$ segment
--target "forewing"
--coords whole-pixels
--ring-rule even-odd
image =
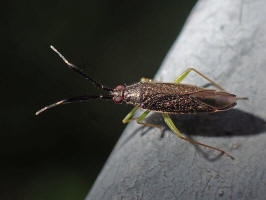
[[[143,102],[140,106],[141,108],[150,110],[158,112],[162,112],[175,114],[179,113],[180,114],[190,113],[209,112],[214,112],[214,108],[200,101],[196,98],[192,97],[190,97],[190,95],[176,95],[169,94],[171,95],[159,94],[155,94],[157,95],[150,96],[150,98]]]

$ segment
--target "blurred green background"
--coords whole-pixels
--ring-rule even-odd
[[[1,14],[1,77],[0,81],[1,91],[1,96],[0,173],[0,200],[13,200],[22,199],[33,200],[84,199],[113,148],[125,126],[121,122],[122,118],[129,112],[131,106],[125,105],[117,105],[107,101],[99,101],[93,100],[89,103],[73,104],[59,107],[48,111],[37,117],[33,114],[43,106],[54,102],[63,98],[87,94],[99,94],[98,90],[77,74],[69,70],[58,57],[49,48],[50,43],[54,45],[71,61],[82,68],[93,77],[108,86],[113,87],[122,83],[134,83],[142,77],[153,77],[168,51],[178,35],[187,17],[195,3],[195,0],[164,1],[124,1],[120,0],[80,1],[29,1],[4,2],[1,6],[3,10]]]

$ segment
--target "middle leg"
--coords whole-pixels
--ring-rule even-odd
[[[147,110],[145,112],[140,115],[140,116],[136,118],[132,118],[122,122],[124,123],[128,123],[132,121],[136,121],[137,123],[145,126],[159,128],[161,130],[162,130],[161,126],[156,124],[149,123],[143,122],[142,121],[149,113],[151,111]]]

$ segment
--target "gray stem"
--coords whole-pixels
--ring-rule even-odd
[[[266,1],[258,0],[221,0],[200,0],[193,10],[181,34],[169,52],[155,78],[161,81],[169,81],[173,80],[188,67],[193,66],[208,77],[214,80],[229,92],[239,96],[248,97],[249,101],[240,101],[235,109],[221,113],[205,115],[179,115],[173,116],[174,122],[185,136],[207,144],[221,148],[234,156],[234,161],[211,150],[190,144],[179,139],[166,128],[163,138],[156,128],[142,128],[134,122],[129,123],[87,197],[87,200],[134,199],[156,200],[189,199],[266,199],[266,122],[266,25]],[[192,72],[184,82],[201,86],[207,82]],[[151,114],[147,120],[163,124],[160,114]]]

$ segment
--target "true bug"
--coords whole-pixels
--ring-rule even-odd
[[[68,61],[55,47],[50,46],[53,51],[65,62],[68,67],[83,76],[98,88],[107,92],[107,95],[89,95],[74,97],[62,100],[43,108],[36,112],[36,116],[46,110],[59,105],[70,103],[87,101],[91,99],[111,99],[116,103],[120,103],[124,102],[135,106],[126,116],[122,121],[124,124],[134,120],[139,124],[147,126],[160,128],[162,126],[143,122],[142,121],[149,113],[151,111],[162,113],[165,122],[172,131],[180,138],[194,144],[203,146],[220,152],[233,159],[233,156],[226,152],[216,147],[210,146],[184,137],[174,124],[169,115],[170,114],[182,114],[211,113],[229,110],[236,105],[236,101],[242,99],[246,99],[227,92],[220,86],[216,83],[202,74],[194,68],[189,68],[182,73],[173,83],[168,83],[158,82],[151,79],[142,78],[140,82],[130,85],[119,85],[112,89],[112,88],[107,87],[93,79],[76,66]],[[203,88],[192,85],[182,84],[180,83],[192,70],[208,81],[214,86],[220,90],[208,89]],[[147,110],[137,118],[131,118],[138,108]]]

